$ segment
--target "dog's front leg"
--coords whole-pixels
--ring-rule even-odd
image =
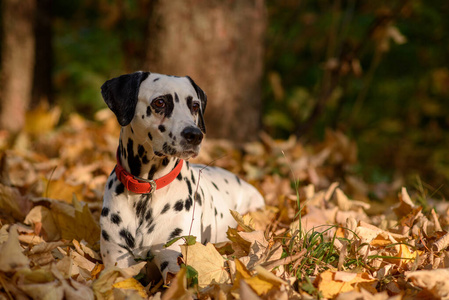
[[[134,256],[131,251],[126,249],[122,246],[110,241],[106,241],[102,235],[100,242],[101,254],[103,262],[106,267],[111,266],[117,266],[121,268],[126,268],[136,263]]]

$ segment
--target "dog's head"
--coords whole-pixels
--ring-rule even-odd
[[[159,156],[174,156],[186,159],[198,155],[201,142],[206,131],[203,116],[206,107],[207,99],[206,94],[195,83],[190,77],[178,77],[146,72],[137,72],[130,74],[123,75],[105,82],[101,88],[102,95],[107,105],[114,112],[121,127],[130,126],[139,139],[147,140],[152,146],[154,153]]]

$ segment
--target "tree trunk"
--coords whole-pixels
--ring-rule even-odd
[[[30,103],[30,107],[35,107],[42,101],[50,103],[54,103],[52,79],[53,58],[52,37],[52,0],[38,0],[36,11],[35,34],[36,41],[35,52],[34,80],[32,90],[32,102]]]
[[[1,106],[0,119],[0,128],[8,130],[12,132],[17,132],[21,130],[25,122],[25,115],[31,96],[34,66],[34,57],[35,43],[33,25],[34,15],[36,3],[35,0],[2,0],[2,58],[1,81],[1,89],[0,102]]]
[[[149,42],[147,56],[147,64],[149,71],[181,76],[188,75],[207,93],[208,101],[205,116],[208,136],[215,138],[224,138],[239,142],[257,139],[261,121],[261,81],[263,69],[264,39],[266,24],[266,10],[264,0],[173,0],[171,1],[153,1],[152,13],[149,26]]]

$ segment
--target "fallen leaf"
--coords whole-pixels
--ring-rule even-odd
[[[114,288],[121,289],[128,289],[137,291],[139,295],[143,298],[147,298],[148,296],[143,286],[135,279],[131,277],[115,283],[112,285]]]
[[[20,202],[19,199],[23,198],[18,189],[13,187],[6,186],[0,183],[0,211],[2,211],[2,214],[12,216],[16,220],[23,220],[24,216],[25,216],[23,208],[19,207],[18,203]]]
[[[185,245],[181,245],[181,251],[186,264],[193,267],[198,273],[198,284],[201,289],[213,283],[225,283],[229,281],[229,274],[226,270],[223,257],[222,257],[211,243],[206,244],[206,246],[200,243],[189,246]]]
[[[406,276],[406,280],[410,280],[414,285],[419,287],[423,289],[433,295],[434,299],[449,299],[449,269],[437,269],[433,270],[422,270],[413,272],[409,272]]]
[[[15,271],[20,268],[29,267],[29,261],[27,257],[22,253],[24,251],[20,245],[18,237],[17,227],[18,226],[14,225],[9,228],[8,240],[0,245],[0,271],[6,272],[10,272]]]
[[[249,218],[242,217],[237,211],[231,210],[230,211],[231,215],[241,228],[246,232],[250,232],[254,231],[254,225],[252,224],[252,220]]]
[[[335,298],[338,294],[354,290],[359,291],[361,290],[361,288],[365,289],[372,293],[376,293],[375,285],[377,284],[377,280],[373,278],[368,274],[364,272],[362,273],[356,273],[356,275],[348,274],[343,274],[347,272],[338,272],[327,270],[317,276],[313,284],[318,287],[324,298]]]
[[[186,273],[186,268],[181,268],[181,270],[177,273],[175,277],[171,283],[169,288],[164,294],[162,298],[162,300],[169,300],[173,299],[182,300],[188,300],[193,299],[190,292],[186,289],[187,284]]]

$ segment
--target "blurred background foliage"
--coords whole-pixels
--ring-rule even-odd
[[[449,36],[448,1],[344,1],[268,1],[270,19],[267,38],[266,73],[264,95],[264,124],[267,131],[274,136],[285,137],[294,132],[307,141],[321,140],[325,128],[339,129],[357,142],[359,153],[359,162],[354,170],[362,173],[368,182],[392,181],[396,175],[404,175],[408,183],[418,183],[420,175],[431,193],[441,189],[447,191],[447,181],[449,177],[448,135],[449,123]],[[316,114],[316,104],[319,100],[324,103],[320,111]]]
[[[263,108],[262,126],[272,137],[284,139],[296,134],[305,144],[321,141],[327,128],[341,131],[357,142],[359,160],[353,171],[363,176],[369,182],[391,181],[398,176],[404,176],[409,183],[417,183],[419,176],[432,192],[442,191],[448,195],[449,163],[449,103],[449,2],[442,0],[369,1],[343,0],[283,1],[266,0],[268,19],[265,42],[265,55],[262,98]],[[99,109],[105,107],[99,92],[100,85],[114,74],[142,69],[145,56],[142,52],[147,41],[147,12],[152,1],[129,0],[125,1],[107,1],[78,0],[74,1],[53,1],[53,49],[54,53],[53,86],[56,104],[62,107],[65,117],[74,110],[90,118]]]

